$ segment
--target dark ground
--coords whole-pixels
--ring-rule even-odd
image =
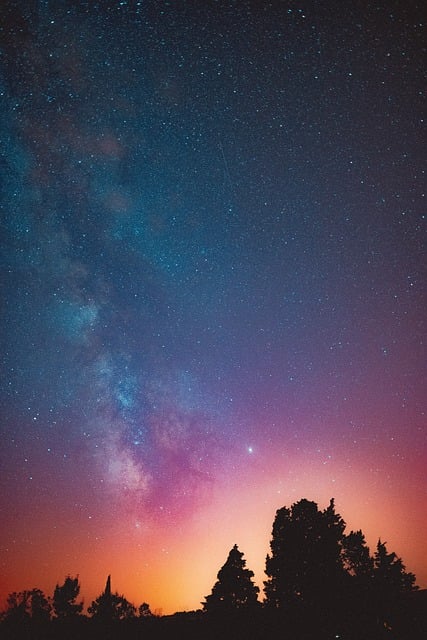
[[[250,614],[234,615],[218,618],[197,612],[189,613],[178,613],[172,616],[157,617],[105,624],[82,617],[70,623],[63,623],[57,620],[43,625],[28,623],[12,624],[4,620],[0,627],[0,640],[265,640],[271,638],[285,640],[424,640],[427,636],[427,590],[412,593],[406,609],[395,616],[390,629],[375,620],[366,621],[360,618],[352,620],[339,620],[339,616],[333,621],[314,620],[312,616],[301,616],[297,619],[283,616],[276,612],[268,612],[261,609]]]

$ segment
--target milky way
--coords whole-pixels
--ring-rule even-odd
[[[1,592],[38,586],[48,590],[68,573],[81,575],[83,591],[94,597],[111,571],[127,596],[170,609],[197,607],[234,542],[240,544],[260,583],[274,511],[305,496],[325,505],[333,495],[341,513],[351,526],[366,530],[371,545],[386,538],[426,587],[425,542],[426,457],[425,386],[425,183],[422,163],[424,35],[420,2],[184,2],[8,2],[1,8],[2,286],[2,493]],[[184,574],[189,562],[195,569],[170,586],[170,573]]]

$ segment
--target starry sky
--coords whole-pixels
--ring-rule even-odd
[[[48,593],[69,574],[79,574],[86,605],[101,592],[110,572],[113,587],[137,605],[144,601],[163,613],[196,608],[211,588],[230,548],[237,542],[260,586],[275,510],[305,497],[325,508],[332,496],[349,529],[363,528],[372,550],[380,536],[417,576],[419,586],[427,587],[427,463],[425,333],[425,217],[423,155],[424,60],[423,3],[415,1],[209,0],[118,2],[6,1],[0,10],[0,100],[2,247],[1,324],[0,595],[38,586]]]

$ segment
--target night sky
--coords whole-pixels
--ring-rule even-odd
[[[110,572],[113,587],[137,605],[144,601],[166,613],[200,606],[233,544],[238,544],[261,586],[275,510],[305,497],[325,508],[332,496],[349,529],[363,528],[372,552],[380,536],[416,575],[419,586],[427,587],[427,500],[425,218],[423,161],[424,3],[410,0],[292,1],[209,0],[118,2],[5,0],[0,11],[0,99],[2,248],[1,271],[1,357],[0,594],[39,586],[48,593],[69,574],[79,574],[86,605],[101,592]]]

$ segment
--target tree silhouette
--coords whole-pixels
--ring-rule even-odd
[[[379,539],[374,557],[374,577],[377,584],[382,589],[388,590],[390,594],[401,594],[408,593],[419,588],[415,586],[415,574],[406,572],[406,568],[401,559],[393,552],[387,553],[386,543],[382,543]]]
[[[415,575],[407,572],[400,558],[394,553],[388,553],[385,545],[380,540],[373,558],[361,530],[344,535],[345,524],[342,518],[336,513],[333,499],[325,511],[319,511],[316,503],[303,499],[288,508],[284,507],[277,511],[273,527],[271,543],[271,553],[266,560],[266,573],[269,579],[265,583],[266,605],[286,616],[292,627],[310,636],[321,628],[326,635],[343,631],[355,637],[362,637],[368,633],[373,637],[381,637],[385,629],[399,629],[400,634],[409,624],[408,612],[412,604],[408,597],[415,588]]]
[[[152,612],[151,612],[149,604],[144,602],[139,606],[138,610],[138,614],[140,618],[148,618],[153,616]]]
[[[243,553],[239,551],[236,544],[230,551],[227,560],[220,570],[217,575],[218,579],[214,586],[210,595],[206,596],[206,600],[203,604],[203,608],[208,612],[223,613],[254,607],[258,604],[258,595],[259,589],[252,581],[254,574],[252,571],[246,568],[246,560],[243,559]]]
[[[407,595],[419,588],[415,584],[415,574],[406,572],[405,566],[400,558],[393,552],[389,553],[386,547],[386,543],[382,543],[379,539],[374,557],[374,572],[373,576],[374,598],[373,597],[377,616],[381,626],[392,627],[394,622],[401,612],[401,608],[405,605]]]
[[[78,581],[78,577],[74,578],[67,576],[62,586],[57,584],[54,591],[53,600],[53,606],[55,614],[59,619],[67,619],[76,616],[82,612],[84,602],[76,603],[76,600],[80,592],[80,586]]]
[[[340,515],[336,513],[333,498],[322,512],[314,502],[303,499],[289,507],[283,507],[276,512],[270,545],[271,551],[266,560],[265,607],[259,606],[258,597],[259,589],[253,582],[253,572],[247,568],[243,554],[234,544],[218,574],[210,595],[206,596],[202,611],[179,613],[162,620],[161,615],[152,616],[148,603],[141,604],[137,611],[140,621],[136,621],[136,608],[123,596],[111,591],[111,576],[107,580],[104,590],[87,610],[93,621],[81,615],[83,603],[78,601],[80,590],[78,579],[67,576],[62,585],[56,585],[52,600],[55,616],[51,618],[51,602],[40,589],[12,592],[7,599],[7,609],[0,614],[0,636],[6,640],[40,640],[50,638],[93,640],[97,639],[136,638],[142,629],[151,637],[203,638],[207,640],[215,638],[249,638],[256,640],[287,635],[296,640],[342,638],[357,640],[364,638],[403,640],[427,636],[425,612],[427,590],[416,593],[415,575],[407,571],[401,559],[380,540],[372,557],[361,529],[345,535],[345,524]]]
[[[375,627],[375,592],[373,579],[374,575],[374,562],[362,531],[358,530],[343,536],[342,545],[342,553],[343,565],[346,572],[346,580],[344,597],[345,601],[343,605],[345,609],[343,615],[347,622],[351,622],[352,630],[362,636],[367,630]]]
[[[266,560],[266,573],[269,578],[265,583],[266,604],[276,608],[294,607],[299,605],[310,606],[324,606],[336,597],[342,583],[344,572],[341,556],[341,544],[345,524],[341,517],[335,513],[334,500],[330,501],[329,507],[323,511],[319,511],[316,503],[303,499],[290,507],[277,510],[270,543],[271,553]]]
[[[10,593],[7,599],[7,608],[4,614],[4,619],[14,623],[30,622],[37,623],[45,623],[50,620],[51,612],[51,605],[41,589],[33,589]]]
[[[373,559],[370,555],[370,551],[366,543],[364,535],[360,529],[356,532],[352,531],[347,535],[343,535],[342,546],[342,555],[345,569],[351,576],[356,578],[358,581],[372,578],[373,574],[374,564]]]
[[[111,577],[108,576],[104,592],[88,607],[88,613],[95,619],[107,622],[114,620],[126,620],[135,617],[135,607],[122,595],[120,595],[116,592],[111,594]]]

